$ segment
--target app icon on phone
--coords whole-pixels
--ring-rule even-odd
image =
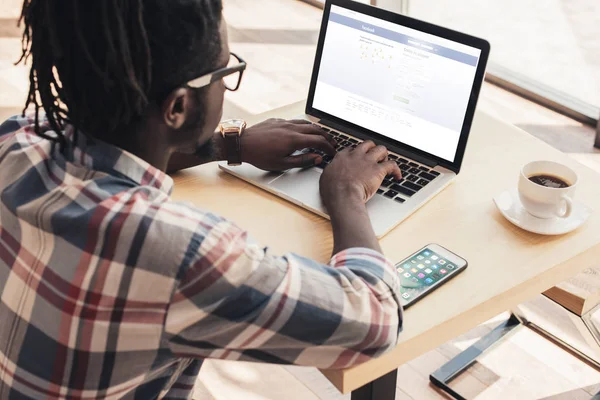
[[[407,278],[411,277],[411,274],[409,272],[405,272],[403,276]]]
[[[434,281],[430,278],[426,278],[425,281],[427,284],[430,284]]]
[[[411,267],[411,265],[407,263],[406,263],[402,266],[406,269],[412,268]]]
[[[413,259],[414,260],[409,261],[412,262],[410,263],[417,264],[417,261]]]
[[[426,256],[430,256],[431,252],[427,251],[425,251],[422,253]]]
[[[432,265],[431,268],[435,270],[436,270],[440,267],[437,265]]]
[[[431,264],[431,261],[429,260],[425,260],[425,264]]]
[[[404,271],[404,269],[402,268],[397,268],[397,272],[399,273],[403,273]]]
[[[417,257],[418,260],[422,260],[425,258],[423,256],[419,255]]]
[[[446,268],[450,269],[451,270],[455,268],[456,267],[452,264],[448,263],[446,266]]]
[[[410,294],[408,293],[403,293],[402,296],[404,299],[408,299],[410,296]]]
[[[435,279],[439,279],[440,277],[441,276],[437,273],[435,273],[431,276]]]
[[[441,274],[445,274],[448,272],[444,269],[441,269],[440,272]]]
[[[428,268],[426,270],[425,268],[425,272],[428,274],[431,274],[432,272],[432,270]]]
[[[415,277],[413,276],[411,279],[412,281],[417,283],[420,281]]]
[[[420,269],[423,269],[425,266],[423,264],[419,264],[417,267]]]
[[[411,271],[413,273],[417,273],[418,271],[418,269],[414,268],[412,268]]]
[[[431,257],[432,261],[433,259],[434,261],[439,259],[439,257],[434,255],[432,255]]]
[[[440,260],[437,262],[441,265],[442,265],[446,264],[446,261],[442,260]]]
[[[426,276],[422,273],[419,273],[417,276],[422,279],[423,278]]]

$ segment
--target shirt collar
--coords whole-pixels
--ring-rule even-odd
[[[173,179],[162,171],[153,166],[135,155],[127,151],[97,139],[85,135],[80,132],[75,136],[73,127],[69,125],[65,131],[65,137],[67,140],[68,152],[72,157],[73,161],[94,170],[105,172],[112,175],[126,178],[141,186],[151,186],[162,191],[170,196],[173,189]]]

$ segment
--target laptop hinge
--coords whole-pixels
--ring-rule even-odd
[[[391,142],[387,142],[374,138],[369,135],[364,133],[359,130],[347,127],[335,122],[330,121],[326,119],[320,119],[319,123],[330,127],[336,130],[347,133],[363,140],[371,140],[378,145],[384,145],[391,151],[400,155],[411,159],[432,168],[437,166],[437,162],[401,148]]]

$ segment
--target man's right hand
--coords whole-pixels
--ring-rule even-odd
[[[344,203],[351,198],[366,203],[376,192],[387,175],[393,176],[398,179],[402,177],[400,169],[394,161],[387,161],[388,151],[384,146],[377,146],[371,141],[365,141],[353,149],[346,149],[338,153],[330,164],[324,171],[320,180],[320,191],[325,205],[330,211],[335,208],[338,201],[342,198]]]

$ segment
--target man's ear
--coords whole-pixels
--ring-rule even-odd
[[[190,92],[187,88],[178,88],[171,92],[164,101],[162,107],[162,115],[165,124],[171,128],[176,130],[181,128],[189,117],[191,103]]]

